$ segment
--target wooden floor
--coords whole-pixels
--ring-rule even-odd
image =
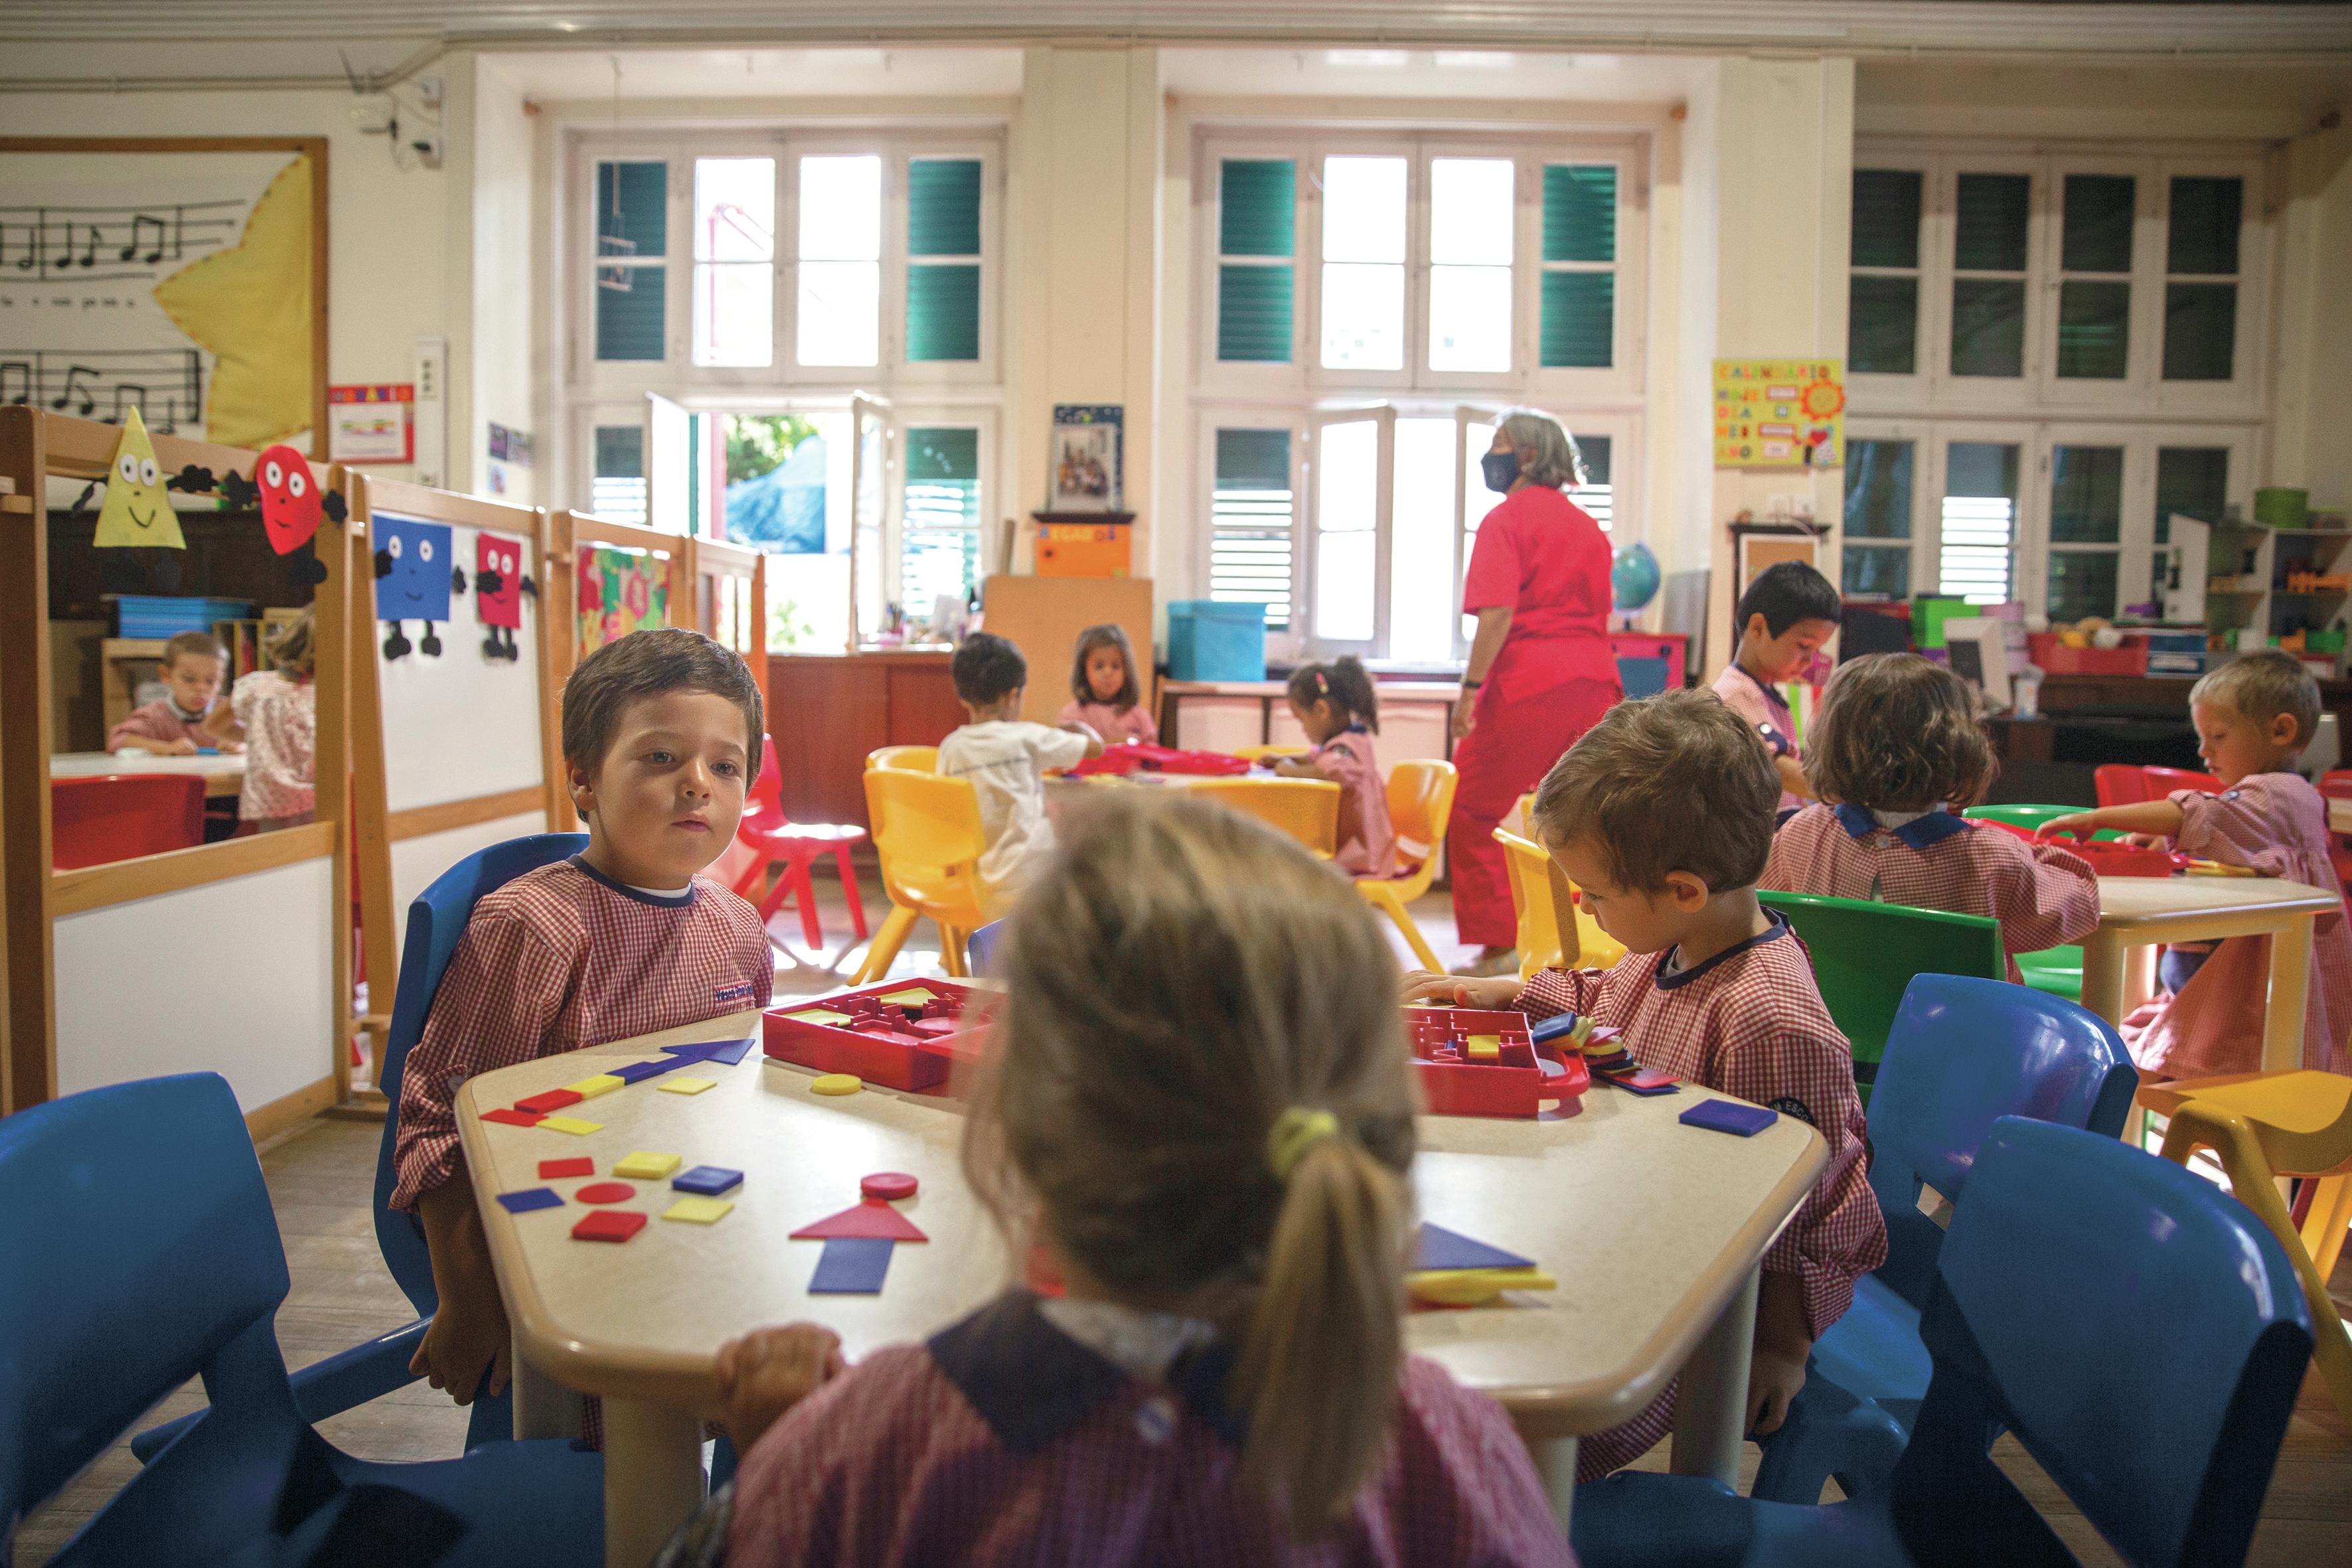
[[[410,1321],[414,1313],[383,1267],[372,1228],[373,1184],[380,1126],[320,1119],[299,1125],[262,1148],[261,1160],[287,1253],[293,1286],[278,1316],[278,1333],[289,1367],[297,1368]],[[2259,1568],[2320,1568],[2352,1563],[2352,1436],[2315,1374],[2307,1379],[2275,1470],[2248,1563]],[[467,1415],[421,1382],[320,1425],[321,1433],[344,1450],[371,1460],[404,1461],[454,1458],[462,1451]],[[15,1547],[18,1568],[38,1568],[138,1468],[126,1445],[119,1444],[20,1527]],[[2005,1468],[2087,1564],[2121,1563],[2013,1441],[2006,1437],[1996,1450]],[[1415,906],[1417,922],[1444,962],[1456,962],[1464,951],[1454,941],[1449,903],[1440,892]],[[833,970],[779,963],[779,992],[814,994],[838,987],[859,956],[851,952]],[[894,964],[892,976],[936,973],[936,937],[924,937]],[[202,1405],[201,1387],[193,1383],[159,1405],[135,1430]],[[2330,1281],[2338,1306],[2352,1315],[2352,1251]],[[821,897],[826,927],[836,942],[848,935],[845,910]],[[2161,1377],[2162,1347],[2117,1346],[2117,1354],[2144,1354],[2151,1375]],[[1638,1468],[1664,1469],[1667,1451],[1662,1444]],[[877,885],[864,894],[869,912],[887,908]],[[1758,1456],[1751,1446],[1743,1463],[1742,1488],[1751,1481]],[[778,921],[773,929],[798,944],[797,924]]]

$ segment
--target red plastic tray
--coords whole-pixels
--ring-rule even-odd
[[[2055,843],[2087,861],[2099,876],[2146,878],[2168,878],[2188,868],[2189,857],[2158,848],[2133,846],[2116,840],[2084,842],[2068,834],[2048,835],[2039,841]]]
[[[969,1054],[958,1034],[914,1027],[919,1022],[958,1022],[978,993],[954,981],[926,980],[887,983],[824,997],[802,999],[767,1010],[762,1019],[764,1054],[826,1073],[848,1073],[877,1085],[904,1090],[928,1089],[945,1081],[954,1063]],[[885,1004],[880,997],[909,991],[929,992],[932,1000],[919,1006]],[[851,1022],[832,1025],[794,1016],[819,1010],[846,1015]]]
[[[1100,756],[1082,762],[1065,771],[1070,775],[1125,774],[1139,771],[1218,776],[1237,775],[1250,771],[1247,760],[1223,752],[1176,750],[1141,742],[1110,746]]]
[[[1409,1007],[1403,1010],[1407,1033],[1428,1110],[1436,1114],[1533,1118],[1544,1101],[1578,1100],[1590,1087],[1590,1074],[1580,1054],[1562,1056],[1532,1042],[1526,1016],[1516,1011]],[[1497,1064],[1472,1063],[1460,1055],[1463,1041],[1474,1035],[1499,1036],[1500,1057]],[[1561,1070],[1548,1074],[1538,1063],[1549,1060]]]

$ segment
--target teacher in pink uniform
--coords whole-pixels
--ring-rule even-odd
[[[1458,939],[1482,950],[1459,973],[1483,975],[1517,973],[1516,919],[1496,826],[1562,753],[1624,694],[1606,630],[1611,601],[1612,545],[1593,519],[1561,493],[1584,479],[1580,456],[1566,430],[1549,415],[1523,408],[1504,415],[1483,465],[1486,485],[1506,497],[1480,523],[1465,578],[1464,613],[1476,616],[1477,627],[1452,721],[1459,780],[1447,842]]]

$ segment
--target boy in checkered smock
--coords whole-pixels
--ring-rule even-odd
[[[1760,886],[1768,889],[1877,901],[1994,918],[1999,923],[2011,981],[2022,979],[2013,955],[2081,941],[2098,922],[2097,879],[2088,863],[2055,844],[2031,845],[2003,826],[1965,819],[1957,814],[1982,797],[1999,771],[1973,689],[1950,671],[1914,654],[1867,655],[1842,665],[1831,679],[1811,728],[1802,768],[1819,802],[1801,810],[1779,829]]]
[[[1803,1377],[1812,1342],[1851,1306],[1854,1281],[1886,1258],[1885,1224],[1865,1176],[1864,1117],[1853,1077],[1851,1048],[1821,1001],[1805,948],[1781,915],[1761,907],[1754,892],[1769,848],[1781,780],[1761,739],[1713,693],[1687,689],[1617,706],[1563,756],[1538,788],[1530,820],[1603,931],[1625,944],[1629,954],[1609,971],[1542,972],[1529,980],[1465,980],[1420,973],[1406,976],[1406,999],[1437,995],[1471,1007],[1514,1006],[1538,1019],[1570,1011],[1620,1028],[1639,1064],[1804,1120],[1827,1142],[1829,1162],[1816,1186],[1764,1257],[1747,1410],[1752,1434],[1777,1431]],[[1675,1394],[1672,1387],[1631,1422],[1581,1442],[1578,1477],[1593,1479],[1638,1458],[1670,1432]]]
[[[2315,733],[2322,704],[2315,679],[2302,662],[2281,649],[2242,655],[2200,679],[2189,697],[2202,759],[2226,788],[2218,795],[2183,789],[2162,800],[2108,807],[2053,819],[2049,832],[2113,828],[2171,844],[2188,854],[2321,889],[2340,889],[2328,850],[2326,801],[2291,766]],[[2262,935],[2168,946],[2159,963],[2160,993],[2124,1020],[2119,1030],[2145,1078],[2181,1079],[2262,1070],[2271,936]],[[2341,908],[2314,920],[2302,1068],[2347,1073],[2347,1033],[2352,1026],[2352,934]]]
[[[878,1348],[845,1371],[835,1336],[809,1324],[759,1331],[719,1352],[713,1400],[744,1458],[737,1475],[656,1559],[660,1568],[1039,1564],[1569,1565],[1573,1560],[1527,1451],[1503,1408],[1402,1345],[1414,1101],[1389,952],[1364,903],[1305,850],[1265,826],[1200,799],[1125,800],[1091,808],[1021,902],[1001,949],[1007,991],[964,1130],[963,1171],[1018,1255],[1043,1253],[1060,1293],[1014,1289],[921,1343]]]
[[[583,854],[520,876],[479,900],[446,971],[420,1040],[407,1057],[401,1089],[393,1207],[419,1215],[430,1252],[440,1306],[411,1367],[465,1404],[508,1383],[511,1338],[457,1136],[452,1099],[466,1078],[521,1062],[766,1005],[772,991],[773,957],[756,911],[719,882],[698,874],[731,843],[760,754],[764,719],[760,690],[739,656],[696,631],[674,628],[633,633],[594,652],[570,676],[562,694],[562,742],[570,796],[591,830]]]

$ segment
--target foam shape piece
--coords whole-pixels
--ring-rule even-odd
[[[860,1237],[828,1238],[808,1287],[808,1294],[879,1294],[891,1260],[893,1243],[886,1238]]]
[[[558,1089],[542,1092],[517,1101],[515,1109],[528,1112],[543,1115],[581,1102],[584,1097],[576,1091],[566,1089]]]
[[[289,553],[315,535],[321,519],[321,496],[306,459],[289,445],[270,445],[258,453],[254,477],[264,529],[274,551],[281,555]]]
[[[1745,1105],[1725,1100],[1706,1100],[1684,1111],[1678,1119],[1682,1123],[1741,1137],[1751,1136],[1778,1121],[1778,1113],[1770,1109]]]
[[[603,1124],[559,1115],[551,1115],[540,1120],[536,1125],[543,1129],[576,1135],[584,1135],[604,1130]]]
[[[787,1018],[793,1021],[828,1026],[851,1022],[851,1016],[823,1008],[811,1008],[785,1015]]]
[[[911,1174],[893,1172],[870,1173],[860,1180],[861,1197],[886,1200],[901,1200],[913,1197],[919,1189],[919,1179]]]
[[[733,1202],[715,1197],[697,1195],[679,1198],[662,1213],[665,1220],[706,1225],[715,1224],[734,1207]]]
[[[596,1074],[562,1087],[579,1095],[583,1100],[593,1099],[615,1090],[624,1086],[627,1080],[612,1074]]]
[[[534,1127],[541,1124],[548,1119],[539,1113],[506,1108],[500,1108],[481,1113],[481,1120],[502,1124],[524,1127]]]
[[[677,1077],[670,1079],[656,1087],[662,1091],[691,1096],[717,1087],[714,1080],[690,1077]]]
[[[1425,1221],[1420,1227],[1412,1271],[1485,1269],[1534,1268],[1532,1260]]]
[[[885,1200],[863,1199],[859,1204],[790,1233],[793,1239],[833,1239],[838,1237],[880,1238],[893,1241],[925,1242],[928,1236]]]
[[[926,1005],[938,999],[935,994],[918,986],[885,994],[879,997],[879,1001],[887,1005],[901,1006]]]
[[[573,1226],[571,1237],[575,1239],[617,1243],[625,1243],[647,1224],[647,1216],[641,1212],[606,1209],[587,1215]]]
[[[673,1070],[686,1064],[683,1058],[674,1058],[659,1061],[642,1061],[629,1064],[614,1069],[609,1076],[617,1078],[625,1083],[635,1083]]]
[[[711,1196],[729,1191],[741,1183],[744,1173],[738,1170],[712,1165],[698,1165],[676,1176],[669,1184],[674,1190]]]
[[[543,1181],[573,1177],[593,1176],[595,1173],[593,1158],[582,1156],[540,1161],[537,1173]]]
[[[854,1075],[840,1073],[822,1075],[814,1079],[810,1086],[812,1092],[827,1096],[844,1096],[858,1092],[864,1088],[862,1079]]]
[[[1672,1076],[1646,1068],[1635,1068],[1626,1070],[1605,1072],[1600,1075],[1605,1080],[1637,1095],[1654,1096],[1678,1092],[1678,1080]]]
[[[563,1205],[563,1199],[551,1188],[541,1187],[498,1194],[498,1202],[510,1213],[519,1214]]]
[[[113,457],[104,475],[105,491],[91,542],[94,548],[146,547],[185,549],[185,541],[160,475],[152,444],[135,404],[125,410],[124,426]]]
[[[667,1176],[679,1168],[682,1163],[681,1156],[674,1153],[655,1152],[635,1152],[613,1164],[614,1176],[643,1180],[656,1180]]]
[[[450,525],[376,513],[371,522],[376,555],[386,568],[374,584],[377,619],[387,621],[420,620],[446,624],[449,619],[453,559],[453,534]]]
[[[573,1196],[576,1201],[589,1205],[605,1205],[625,1201],[635,1195],[635,1189],[626,1182],[608,1181],[586,1184],[575,1190]]]
[[[517,540],[484,531],[478,536],[478,568],[476,577],[476,604],[478,620],[485,626],[520,628],[520,600],[523,562]]]
[[[736,1039],[710,1041],[663,1047],[665,1052],[681,1058],[681,1063],[695,1061],[719,1062],[727,1065],[739,1065],[754,1042],[752,1036]]]

